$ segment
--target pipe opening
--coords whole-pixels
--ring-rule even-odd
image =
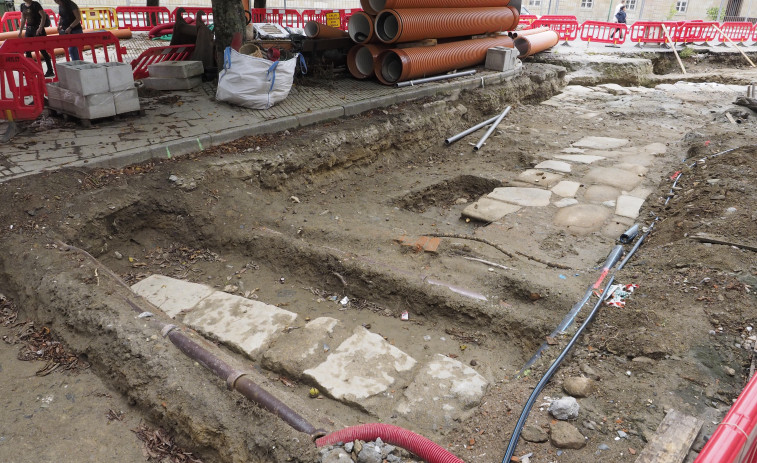
[[[399,30],[399,24],[398,20],[392,12],[387,11],[379,14],[376,19],[376,33],[380,40],[387,43],[394,41],[398,34]]]
[[[390,52],[383,58],[381,65],[381,73],[384,80],[390,83],[395,83],[401,78],[403,65],[401,60],[395,52]]]
[[[319,27],[317,22],[313,21],[310,21],[305,24],[304,30],[307,37],[312,38],[317,36],[319,31]]]
[[[374,58],[370,48],[365,46],[356,52],[354,64],[357,70],[360,74],[367,76],[373,75],[374,71]]]
[[[530,43],[525,37],[519,37],[514,40],[514,46],[518,49],[519,53],[519,58],[527,55],[530,49]]]
[[[365,42],[370,37],[372,25],[369,16],[361,14],[356,14],[351,16],[348,23],[348,33],[351,39],[356,42],[359,43]]]
[[[371,8],[378,12],[383,11],[386,7],[386,0],[368,0],[368,4],[369,4]]]

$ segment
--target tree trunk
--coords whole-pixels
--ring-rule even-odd
[[[242,33],[243,43],[245,39],[246,19],[241,0],[212,0],[213,18],[215,41],[217,53],[223,56],[224,49],[231,45],[233,34],[236,32]],[[223,63],[222,58],[218,63]]]

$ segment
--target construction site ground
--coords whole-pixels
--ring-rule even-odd
[[[615,281],[638,286],[621,307],[604,306],[537,400],[515,454],[528,462],[636,461],[671,409],[700,419],[702,426],[685,460],[692,461],[745,384],[753,366],[756,268],[755,114],[734,103],[757,75],[741,54],[723,47],[693,47],[683,55],[684,75],[670,49],[589,46],[560,47],[526,61],[514,76],[482,71],[475,76],[398,90],[369,82],[356,83],[344,73],[298,78],[292,96],[269,111],[253,111],[214,102],[212,83],[192,91],[141,95],[145,116],[97,122],[91,129],[46,115],[23,129],[0,153],[0,294],[0,390],[0,460],[9,462],[152,461],[242,462],[327,461],[308,437],[226,388],[226,383],[180,353],[149,320],[172,323],[239,368],[315,426],[330,431],[369,422],[394,423],[429,438],[466,462],[499,462],[527,396],[597,300],[593,297],[562,336],[547,337],[596,279],[619,235],[634,223],[655,227]],[[407,415],[399,405],[431,397],[416,381],[398,379],[377,397],[358,403],[340,399],[306,374],[282,370],[265,357],[250,359],[218,337],[199,335],[179,316],[173,320],[124,288],[159,274],[276,306],[297,316],[269,348],[296,341],[308,321],[328,316],[349,327],[375,334],[422,365],[439,356],[465,366],[486,381],[484,392],[455,413],[433,409]],[[480,132],[447,146],[444,139],[500,112],[510,104],[513,109],[479,151],[472,150]],[[547,411],[550,401],[570,394],[578,397],[579,415],[568,422],[584,442],[557,436],[565,430]],[[443,235],[437,249],[425,249],[420,236]],[[550,344],[541,359],[517,375],[544,342]],[[127,299],[155,311],[155,317],[140,318]],[[577,376],[592,380],[581,394],[569,386]],[[471,391],[449,391],[458,398]],[[313,386],[324,390],[311,399]]]

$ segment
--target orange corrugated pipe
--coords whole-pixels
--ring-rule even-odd
[[[370,2],[370,0],[360,0],[361,7],[364,12],[372,16],[374,16],[381,10],[375,9],[373,8]]]
[[[517,26],[519,19],[518,9],[509,6],[501,8],[443,8],[383,10],[376,16],[374,29],[378,39],[385,43],[395,43],[408,42],[432,38],[441,38],[458,37],[513,30]]]
[[[356,12],[349,17],[348,24],[348,28],[347,32],[352,40],[357,43],[367,43],[372,41],[376,41],[374,31],[374,17],[364,12]]]
[[[509,5],[509,0],[366,0],[372,10],[379,11],[386,9],[426,8],[454,8],[503,7]]]
[[[403,81],[439,74],[457,69],[469,67],[481,64],[485,61],[487,50],[494,47],[513,47],[513,41],[509,36],[501,35],[499,36],[459,41],[425,47],[416,47],[400,49],[392,49],[381,52],[376,60],[374,71],[381,82],[388,85]]]
[[[526,36],[536,34],[542,32],[548,31],[551,29],[546,26],[542,26],[534,29],[524,29],[511,31],[509,34],[511,37],[516,38],[522,36]]]
[[[333,27],[314,21],[308,21],[305,25],[304,30],[307,37],[312,38],[341,38],[348,37],[348,33],[338,28]]]
[[[347,66],[352,76],[358,79],[365,79],[374,75],[374,63],[379,54],[387,48],[387,46],[378,44],[357,44],[350,49],[347,56]]]
[[[559,41],[558,35],[555,31],[549,30],[548,31],[540,32],[536,34],[524,36],[519,36],[514,40],[514,45],[520,53],[518,57],[521,58],[527,57],[555,46]]]

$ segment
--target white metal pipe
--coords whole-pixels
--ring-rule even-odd
[[[511,106],[508,106],[498,118],[493,122],[491,126],[484,135],[474,147],[474,151],[478,151],[483,145],[486,140],[493,132],[504,117],[508,114],[511,109]]]
[[[447,74],[413,80],[397,83],[394,85],[398,88],[418,84],[459,77],[471,75],[476,73],[476,70],[469,70],[467,71],[463,71],[451,74]]]
[[[493,117],[474,126],[458,134],[446,139],[445,142],[446,145],[449,145],[462,138],[496,121],[499,115]]]

